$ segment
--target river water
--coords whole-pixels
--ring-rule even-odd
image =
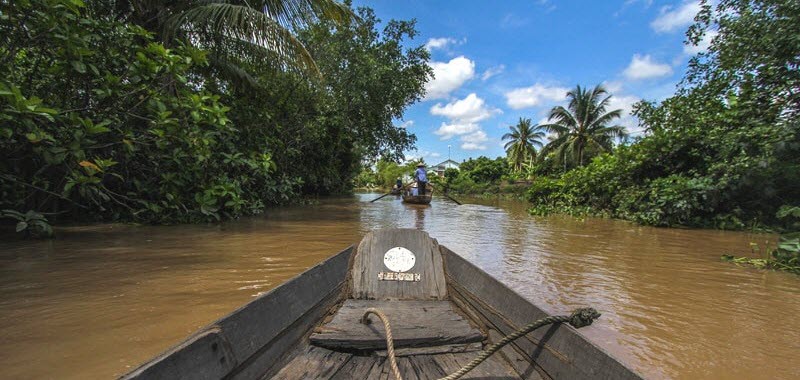
[[[461,206],[436,198],[430,207],[403,204],[391,196],[369,204],[376,194],[359,194],[352,197],[324,200],[318,205],[271,210],[267,215],[215,225],[159,226],[102,225],[60,228],[54,241],[0,241],[0,378],[14,379],[76,379],[117,377],[193,332],[358,240],[370,229],[392,227],[423,228],[442,243],[482,267],[527,298],[554,312],[566,313],[579,306],[593,306],[604,314],[595,324],[580,331],[649,378],[800,379],[800,276],[740,267],[719,260],[723,253],[748,254],[751,241],[763,246],[775,236],[735,232],[649,228],[613,220],[560,217],[532,217],[525,212],[526,203],[510,201],[479,201]]]

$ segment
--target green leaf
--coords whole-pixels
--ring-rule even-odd
[[[84,63],[80,61],[72,61],[71,63],[73,68],[80,73],[86,73],[86,67]]]
[[[21,221],[17,223],[16,228],[16,232],[20,232],[28,228],[28,223],[24,221]]]

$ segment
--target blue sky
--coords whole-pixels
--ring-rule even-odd
[[[416,151],[405,152],[408,159],[423,157],[428,164],[447,160],[449,144],[452,159],[458,161],[482,155],[493,157],[505,155],[500,137],[523,116],[537,123],[545,122],[548,110],[555,105],[564,104],[564,93],[576,85],[591,86],[603,83],[613,96],[612,109],[622,108],[628,115],[632,105],[640,99],[661,100],[673,94],[685,71],[689,58],[705,47],[684,45],[685,32],[699,8],[698,1],[670,0],[557,1],[553,0],[491,1],[378,0],[374,1],[356,1],[355,5],[370,5],[381,20],[416,18],[419,34],[408,46],[426,45],[431,53],[435,77],[427,86],[426,98],[408,109],[403,119],[396,122],[412,131],[418,138]],[[627,115],[619,122],[637,134],[637,121]]]

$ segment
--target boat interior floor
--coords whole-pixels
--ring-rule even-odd
[[[328,349],[311,345],[304,345],[296,350],[292,359],[272,379],[394,379],[388,360],[385,356],[371,355],[361,355]],[[404,380],[437,379],[449,375],[468,363],[477,356],[477,352],[422,354],[398,357],[397,363]],[[492,356],[460,379],[521,379],[511,367],[497,354]]]
[[[282,379],[314,378],[319,379],[393,379],[386,351],[384,324],[374,315],[370,316],[371,323],[365,324],[360,322],[365,310],[370,307],[380,309],[389,319],[393,335],[397,362],[404,379],[437,379],[456,371],[476,357],[483,346],[486,336],[455,310],[450,301],[384,301],[347,299],[339,308],[322,326],[316,328],[304,345],[296,349],[287,363],[273,378]],[[518,375],[499,353],[492,356],[466,375],[463,379],[520,379]]]

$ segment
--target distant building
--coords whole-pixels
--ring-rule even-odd
[[[438,176],[443,176],[445,170],[450,168],[459,169],[459,163],[455,161],[449,159],[436,165],[432,165],[427,168],[428,172],[429,172]]]

